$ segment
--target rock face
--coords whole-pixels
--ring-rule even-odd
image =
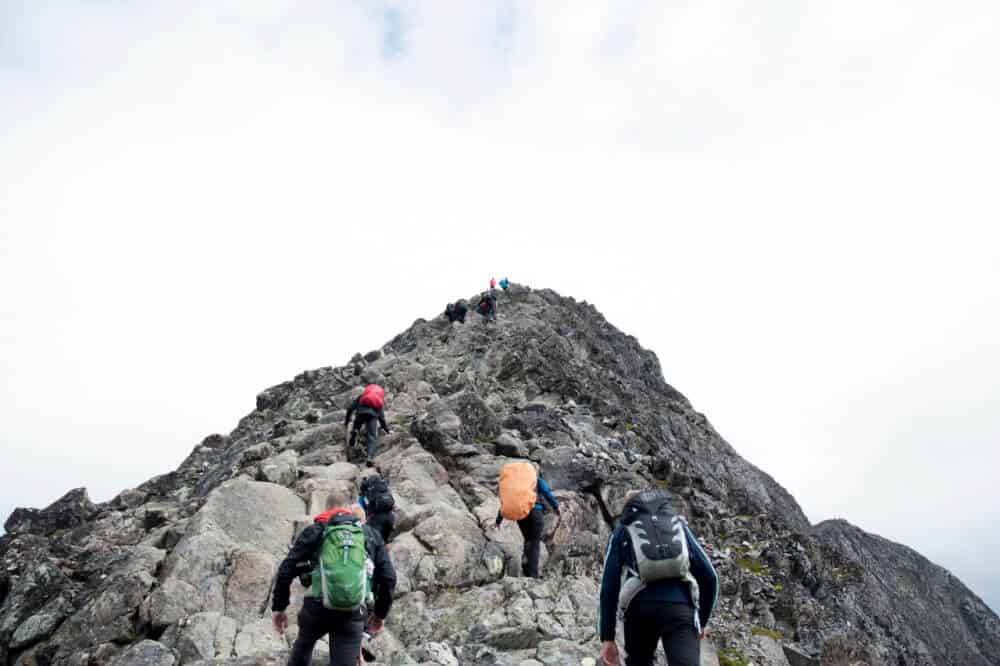
[[[385,630],[371,645],[381,664],[517,666],[595,665],[599,646],[595,630],[599,575],[608,535],[629,491],[654,484],[672,490],[720,574],[721,596],[703,653],[702,664],[796,666],[811,664],[1000,664],[1000,619],[949,573],[907,549],[837,521],[811,526],[792,497],[773,479],[741,458],[663,377],[656,356],[610,325],[592,305],[515,285],[501,297],[498,322],[487,327],[473,314],[465,325],[420,320],[380,349],[354,355],[347,365],[309,371],[256,395],[256,408],[227,436],[213,435],[200,442],[178,469],[95,506],[79,488],[44,510],[19,509],[8,519],[0,547],[0,666],[131,664],[283,664],[297,630],[294,617],[304,590],[293,582],[292,625],[284,638],[270,628],[270,592],[276,568],[299,528],[322,509],[323,496],[335,484],[354,483],[364,474],[345,452],[344,408],[366,382],[377,381],[386,387],[391,435],[381,437],[376,462],[397,498],[397,531],[389,548],[399,574],[396,601]],[[563,505],[561,520],[547,517],[541,581],[520,578],[521,533],[512,523],[493,531],[498,469],[515,458],[536,461]],[[326,663],[326,648],[319,645],[313,663]]]

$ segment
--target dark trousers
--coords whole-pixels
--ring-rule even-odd
[[[367,616],[365,610],[353,611],[337,611],[324,608],[321,602],[312,598],[307,598],[298,616],[299,633],[293,645],[287,666],[306,666],[310,664],[313,650],[316,642],[329,634],[330,648],[330,666],[355,666],[360,653]]]
[[[516,521],[524,539],[524,549],[522,559],[522,572],[523,576],[539,578],[539,564],[541,543],[544,530],[544,520],[543,511],[536,507],[523,519]]]
[[[388,543],[394,527],[395,519],[395,514],[390,511],[388,512],[374,513],[366,517],[366,522],[374,529],[380,533],[385,543]]]
[[[695,609],[687,604],[678,603],[634,601],[625,614],[624,630],[626,666],[653,666],[657,644],[662,642],[669,666],[700,666],[700,647],[698,633],[695,626]]]
[[[368,458],[373,458],[376,446],[378,429],[378,417],[374,414],[369,415],[359,412],[355,417],[353,428],[352,437],[357,438],[362,428],[366,429],[367,447],[367,454]]]

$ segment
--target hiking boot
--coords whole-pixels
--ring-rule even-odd
[[[366,461],[366,467],[375,467],[374,462],[372,458],[367,456]]]

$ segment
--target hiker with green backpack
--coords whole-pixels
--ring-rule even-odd
[[[327,510],[314,518],[314,523],[304,529],[279,567],[272,596],[273,626],[282,635],[288,627],[287,607],[289,603],[291,581],[306,566],[312,566],[303,605],[298,617],[299,631],[288,662],[289,666],[305,666],[309,664],[315,643],[329,634],[331,666],[356,666],[365,632],[374,635],[380,631],[391,607],[396,575],[386,547],[378,532],[358,520],[351,509],[355,495],[352,488],[334,489],[327,498]]]
[[[703,637],[712,614],[718,593],[718,578],[710,561],[682,516],[674,511],[670,495],[660,488],[651,488],[628,497],[619,525],[610,536],[601,585],[598,626],[602,643],[601,662],[604,666],[620,666],[619,654],[615,638],[618,613],[624,617],[625,666],[653,666],[658,643],[662,642],[669,666],[698,666],[700,659],[699,639]]]

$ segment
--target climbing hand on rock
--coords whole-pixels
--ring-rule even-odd
[[[287,629],[288,625],[288,615],[283,611],[276,611],[273,615],[272,622],[275,629],[278,633],[283,635]]]
[[[618,649],[616,643],[613,641],[605,641],[602,643],[601,654],[602,666],[620,666],[620,661]]]

